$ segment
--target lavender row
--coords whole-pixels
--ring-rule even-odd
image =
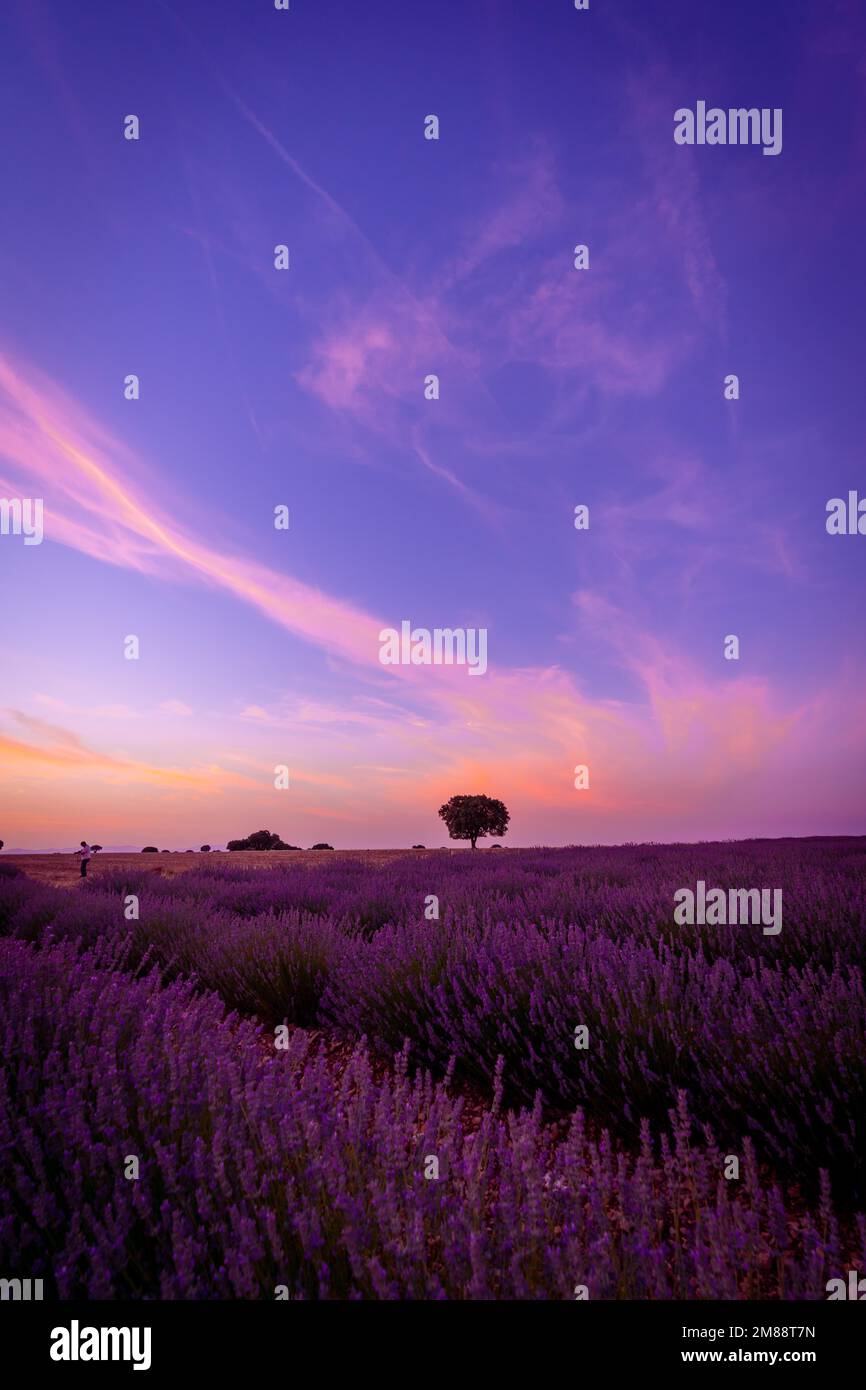
[[[519,1299],[628,1298],[826,1298],[826,1283],[866,1257],[866,1225],[861,1217],[842,1228],[832,1212],[827,1179],[814,1217],[788,1210],[778,1186],[762,1186],[750,1144],[743,1144],[740,1181],[724,1180],[725,1155],[708,1136],[698,1144],[682,1099],[655,1157],[647,1126],[633,1157],[604,1135],[590,1140],[580,1113],[560,1138],[533,1112],[504,1114],[498,1101],[473,1125],[444,1086],[409,1072],[404,1059],[385,1080],[376,1080],[360,1046],[339,1076],[297,1036],[282,1053],[252,1023],[229,1016],[218,997],[179,981],[165,987],[154,971],[140,979],[117,967],[117,943],[82,952],[74,942],[38,948],[9,940],[0,943],[0,1030],[5,1061],[0,1111],[0,1258],[9,1274],[44,1279],[46,1295],[67,1298],[346,1298]]]

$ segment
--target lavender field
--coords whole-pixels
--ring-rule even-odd
[[[133,863],[68,889],[37,882],[11,867],[0,878],[0,1020],[5,1058],[1,1118],[0,1262],[63,1298],[825,1299],[827,1282],[866,1261],[866,1007],[866,840],[826,839],[414,855],[374,863],[344,856],[259,869],[202,863],[170,880]],[[770,886],[783,891],[784,923],[776,936],[755,925],[676,925],[673,896],[700,881],[719,888]]]

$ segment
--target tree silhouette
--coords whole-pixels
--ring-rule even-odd
[[[232,840],[227,843],[228,851],[249,850],[265,851],[272,850],[284,850],[297,849],[298,847],[287,844],[276,834],[263,829],[243,839]]]
[[[438,814],[445,821],[451,839],[471,840],[471,849],[475,849],[477,839],[488,835],[503,836],[506,832],[510,816],[507,809],[502,801],[480,795],[455,795],[440,808]]]

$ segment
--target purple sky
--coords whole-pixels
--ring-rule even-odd
[[[294,843],[372,846],[446,842],[436,809],[449,794],[483,791],[508,802],[514,844],[864,832],[864,536],[828,536],[827,500],[866,490],[863,231],[866,208],[866,20],[854,0],[696,6],[693,0],[596,0],[582,13],[568,0],[446,0],[431,7],[392,0],[293,0],[287,13],[264,0],[68,6],[51,0],[9,0],[0,48],[4,211],[0,250],[0,498],[44,498],[45,543],[0,535],[4,670],[0,694],[1,836],[11,846],[220,843],[266,825]],[[377,633],[406,619],[418,627],[486,628],[489,670],[475,679],[463,668],[382,666]],[[674,144],[674,111],[697,104],[783,109],[783,151]],[[126,374],[139,374],[140,400],[123,399]],[[126,115],[140,117],[140,140],[122,138]],[[726,635],[740,637],[740,660],[723,659]],[[723,399],[727,374],[739,375],[740,400]],[[575,244],[589,245],[589,269],[573,268]],[[274,530],[276,505],[290,507],[290,530]],[[274,269],[274,246],[289,246],[290,269]],[[427,374],[440,376],[440,399],[424,400]],[[572,525],[578,503],[591,508],[587,532]],[[126,635],[139,636],[140,659],[123,658]],[[589,767],[589,790],[574,789],[575,765]],[[428,114],[440,118],[439,141],[423,138]],[[275,766],[289,767],[289,789],[274,788]]]

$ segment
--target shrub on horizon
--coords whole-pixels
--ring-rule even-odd
[[[243,839],[228,840],[227,847],[228,851],[243,851],[247,850],[260,851],[289,850],[296,850],[300,847],[287,844],[277,834],[264,830],[260,830]]]
[[[144,846],[141,852],[144,853],[160,853],[156,846]]]

